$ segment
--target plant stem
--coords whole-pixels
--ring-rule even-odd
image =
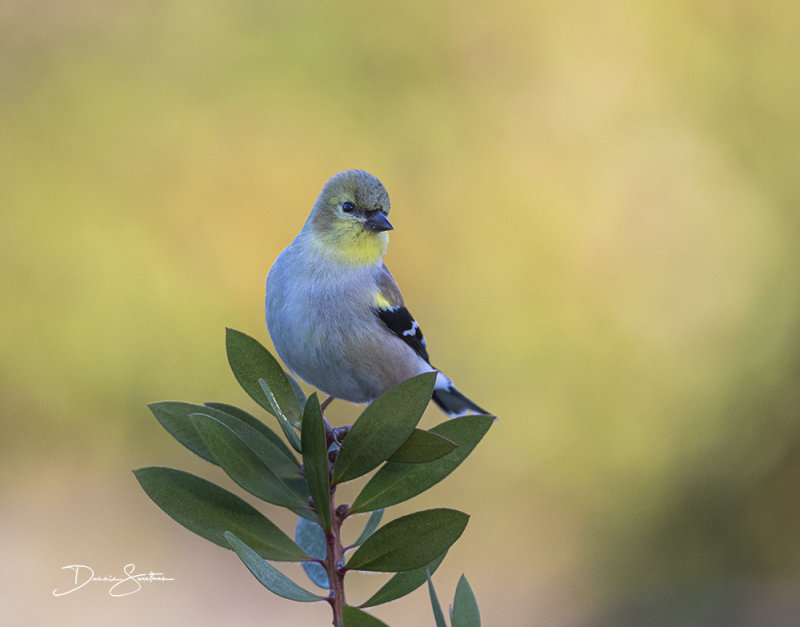
[[[341,627],[343,607],[346,603],[344,588],[344,581],[345,569],[339,566],[343,564],[344,550],[341,540],[341,526],[348,514],[348,507],[344,504],[337,509],[335,502],[336,485],[330,485],[331,532],[326,532],[326,558],[324,564],[327,573],[329,585],[329,594],[328,601],[331,606],[333,614],[333,627]],[[326,419],[325,424],[327,441],[329,446],[334,440],[334,431]],[[329,457],[329,472],[331,477],[336,457],[334,452]]]
[[[344,588],[344,580],[345,570],[339,566],[343,563],[344,550],[342,545],[340,532],[343,518],[334,508],[333,489],[331,496],[332,522],[332,528],[330,533],[326,533],[327,553],[325,563],[326,571],[328,576],[330,593],[328,599],[333,612],[333,627],[340,627],[342,619],[342,609],[346,603]]]

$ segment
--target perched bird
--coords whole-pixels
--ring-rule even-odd
[[[457,390],[449,379],[430,364],[425,340],[419,326],[405,306],[398,286],[382,260],[388,245],[388,231],[394,229],[387,218],[390,208],[389,196],[383,185],[376,177],[362,170],[346,170],[335,175],[326,182],[299,234],[278,256],[267,276],[265,306],[267,327],[279,356],[294,373],[329,396],[323,406],[337,397],[355,403],[367,403],[408,378],[429,371],[438,371],[432,398],[445,413],[453,417],[472,412],[483,414],[487,413]]]

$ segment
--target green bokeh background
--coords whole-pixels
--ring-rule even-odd
[[[467,531],[435,576],[440,598],[450,599],[462,571],[473,585],[486,625],[792,625],[800,623],[800,301],[797,264],[800,194],[800,7],[792,1],[558,2],[100,2],[10,2],[0,5],[0,413],[0,543],[4,613],[17,625],[167,624],[328,625],[328,607],[291,604],[264,591],[232,554],[187,533],[156,509],[139,488],[129,469],[150,464],[180,466],[227,485],[226,478],[172,441],[145,408],[154,400],[227,401],[253,408],[226,367],[223,328],[229,325],[264,340],[263,282],[271,262],[300,228],[323,182],[338,170],[359,166],[381,177],[392,197],[392,240],[386,260],[426,334],[433,359],[467,394],[502,417],[466,464],[447,481],[394,513],[442,505],[473,514]],[[58,599],[50,593],[69,584],[64,564],[90,564],[98,576],[117,575],[128,562],[175,578],[118,600],[100,583]],[[392,625],[433,624],[426,594],[423,590],[374,612]],[[354,579],[352,601],[365,600],[381,578]],[[345,425],[358,411],[342,403],[331,406],[331,418]],[[443,417],[431,407],[423,421],[436,425]]]

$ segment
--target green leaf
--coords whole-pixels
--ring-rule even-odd
[[[162,426],[182,444],[194,453],[212,463],[217,464],[216,460],[204,443],[188,416],[194,413],[203,413],[209,415],[225,425],[247,442],[257,455],[281,478],[300,478],[300,464],[279,437],[263,423],[245,412],[234,407],[216,403],[203,405],[181,402],[160,402],[150,404],[149,408]]]
[[[309,398],[305,407],[302,426],[302,448],[305,473],[315,510],[325,531],[331,531],[331,505],[328,458],[326,433],[321,409],[315,392]]]
[[[445,552],[463,533],[469,518],[467,514],[452,509],[432,509],[414,513],[394,520],[379,529],[355,552],[346,565],[348,569],[387,572],[410,571],[426,565]]]
[[[148,404],[148,407],[161,425],[179,442],[191,451],[207,461],[216,465],[217,463],[213,456],[205,446],[188,417],[191,413],[202,410],[203,406],[183,402],[165,401]]]
[[[384,513],[385,509],[380,509],[372,512],[367,521],[364,528],[358,538],[354,543],[355,546],[361,545],[365,540],[373,534],[380,522]]]
[[[259,582],[275,594],[284,598],[300,602],[311,602],[324,600],[324,598],[306,590],[294,582],[264,559],[254,550],[231,532],[225,532],[224,538]]]
[[[260,405],[270,413],[274,413],[272,407],[262,393],[258,380],[263,378],[274,395],[277,403],[290,422],[298,422],[301,416],[301,411],[297,396],[285,373],[275,358],[255,339],[241,332],[228,328],[226,332],[226,347],[229,364],[237,380],[245,391]]]
[[[429,572],[427,576],[429,594],[436,625],[436,627],[447,627],[443,613],[434,588]]]
[[[459,445],[436,433],[419,429],[415,429],[408,438],[387,460],[398,463],[415,464],[429,462],[440,458],[449,453]]]
[[[275,505],[293,509],[308,509],[308,502],[296,492],[279,477],[259,458],[242,438],[224,424],[212,417],[201,413],[195,413],[190,416],[191,421],[208,449],[228,475],[239,485],[252,494]]]
[[[355,607],[345,605],[342,609],[343,627],[388,627],[387,624],[368,613]]]
[[[353,425],[343,442],[335,464],[332,481],[337,484],[354,479],[372,470],[396,451],[410,436],[420,419],[430,401],[437,373],[429,372],[410,378],[381,396],[369,405]]]
[[[273,393],[264,379],[258,379],[258,383],[271,406],[272,412],[276,417],[287,439],[293,448],[298,452],[302,451],[300,442],[292,424],[289,419],[282,411],[275,398]]]
[[[452,627],[480,627],[481,623],[478,605],[472,590],[465,576],[462,574],[457,586],[451,614],[451,619]]]
[[[148,467],[134,471],[135,476],[149,497],[167,514],[189,530],[225,548],[229,547],[223,536],[225,531],[231,531],[248,543],[262,558],[280,561],[306,561],[310,557],[292,541],[286,534],[254,508],[237,496],[206,480],[184,471],[161,467]]]
[[[256,428],[269,438],[274,445],[283,451],[286,456],[294,461],[299,469],[299,464],[291,451],[282,438],[269,428],[261,421],[244,410],[232,405],[226,403],[212,402],[206,402],[205,405],[226,413]]]
[[[300,518],[297,523],[295,531],[295,542],[313,558],[324,560],[327,554],[327,546],[325,534],[318,523]],[[326,570],[321,564],[312,561],[302,563],[302,567],[313,583],[325,589],[329,589],[329,582]]]
[[[300,497],[304,504],[301,508],[292,510],[300,515],[314,520],[315,516],[310,510],[307,503],[309,496],[308,486],[302,474],[300,464],[282,440],[264,424],[259,422],[260,428],[253,428],[247,419],[238,419],[232,414],[209,406],[200,408],[198,413],[207,414],[224,424],[243,440],[265,465]],[[248,414],[239,409],[236,416]],[[230,410],[237,411],[237,408],[229,406]],[[250,420],[257,420],[251,416]]]
[[[364,512],[387,507],[399,503],[425,491],[449,475],[472,451],[493,423],[493,417],[482,415],[470,415],[446,421],[430,430],[456,443],[458,447],[443,457],[431,462],[416,464],[403,464],[388,462],[373,475],[361,491],[350,509],[351,513]]]
[[[301,413],[301,415],[307,399],[300,386],[294,378],[288,373],[285,370],[284,372],[291,386],[298,403]]]
[[[361,607],[371,607],[386,603],[400,598],[413,591],[426,582],[428,576],[428,572],[434,573],[445,557],[446,553],[441,555],[427,565],[411,571],[397,573],[379,589],[376,593],[361,605]]]

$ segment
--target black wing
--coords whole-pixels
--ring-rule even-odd
[[[397,306],[399,307],[381,308],[375,308],[374,311],[389,330],[406,343],[420,356],[427,362],[429,359],[425,339],[418,324],[405,306]]]

